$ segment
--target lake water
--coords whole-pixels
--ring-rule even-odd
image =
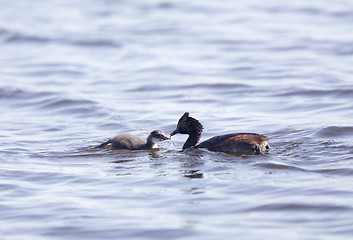
[[[0,238],[5,240],[32,239],[253,239],[353,239],[353,2],[348,0],[296,1],[201,1],[123,0],[119,1],[19,0],[0,3],[0,228]],[[160,129],[169,135],[173,131],[180,116],[187,111],[205,126],[201,141],[217,135],[235,132],[256,132],[270,137],[271,152],[258,156],[236,156],[199,150],[187,153],[179,152],[187,136],[177,134],[171,141],[161,142],[159,151],[122,151],[107,149],[91,150],[90,146],[99,144],[118,133],[132,133],[145,139],[151,130]]]

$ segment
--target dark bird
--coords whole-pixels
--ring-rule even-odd
[[[183,146],[183,149],[196,148],[205,148],[211,151],[220,152],[240,154],[243,153],[254,154],[258,155],[266,150],[269,150],[269,146],[268,142],[269,138],[263,135],[252,133],[232,133],[213,137],[197,145],[196,145],[200,138],[202,133],[203,127],[201,123],[197,119],[190,117],[188,112],[185,112],[178,122],[176,130],[171,133],[171,137],[172,136],[179,133],[182,134],[188,134],[189,136]]]
[[[161,141],[167,140],[169,139],[162,131],[158,130],[154,130],[148,136],[146,141],[134,135],[128,134],[119,134],[105,142],[94,148],[102,148],[109,144],[111,144],[112,148],[115,149],[141,150],[154,149],[158,148],[158,147],[157,143]]]

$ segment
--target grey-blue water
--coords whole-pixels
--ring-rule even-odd
[[[353,239],[353,2],[348,0],[292,1],[201,1],[122,0],[118,1],[21,0],[0,2],[0,238],[5,240],[94,239]],[[257,156],[238,156],[199,150],[186,153],[179,152],[187,136],[177,134],[171,141],[161,142],[159,151],[135,151],[103,149],[93,150],[88,147],[102,143],[117,133],[130,133],[145,138],[151,130],[159,129],[169,134],[175,129],[178,118],[187,111],[205,126],[201,141],[217,135],[235,132],[256,132],[270,137],[271,152]]]

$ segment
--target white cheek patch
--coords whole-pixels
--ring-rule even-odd
[[[151,139],[153,143],[156,143],[162,141],[162,139],[152,137],[152,139]]]

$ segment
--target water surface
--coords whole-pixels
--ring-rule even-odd
[[[349,1],[296,1],[292,3],[253,1],[114,1],[32,1],[20,0],[0,4],[0,160],[0,235],[2,239],[199,239],[271,239],[351,239],[353,234],[353,165],[353,102],[352,66],[353,62],[353,4]],[[160,143],[160,151],[116,151],[109,149],[91,150],[89,146],[97,145],[118,133],[131,133],[145,138],[155,128],[168,134],[174,130],[178,119],[186,110],[204,125],[203,140],[216,135],[234,132],[256,132],[270,137],[271,152],[258,156],[236,156],[200,150],[186,153],[179,152],[187,136],[177,135],[172,141]]]

